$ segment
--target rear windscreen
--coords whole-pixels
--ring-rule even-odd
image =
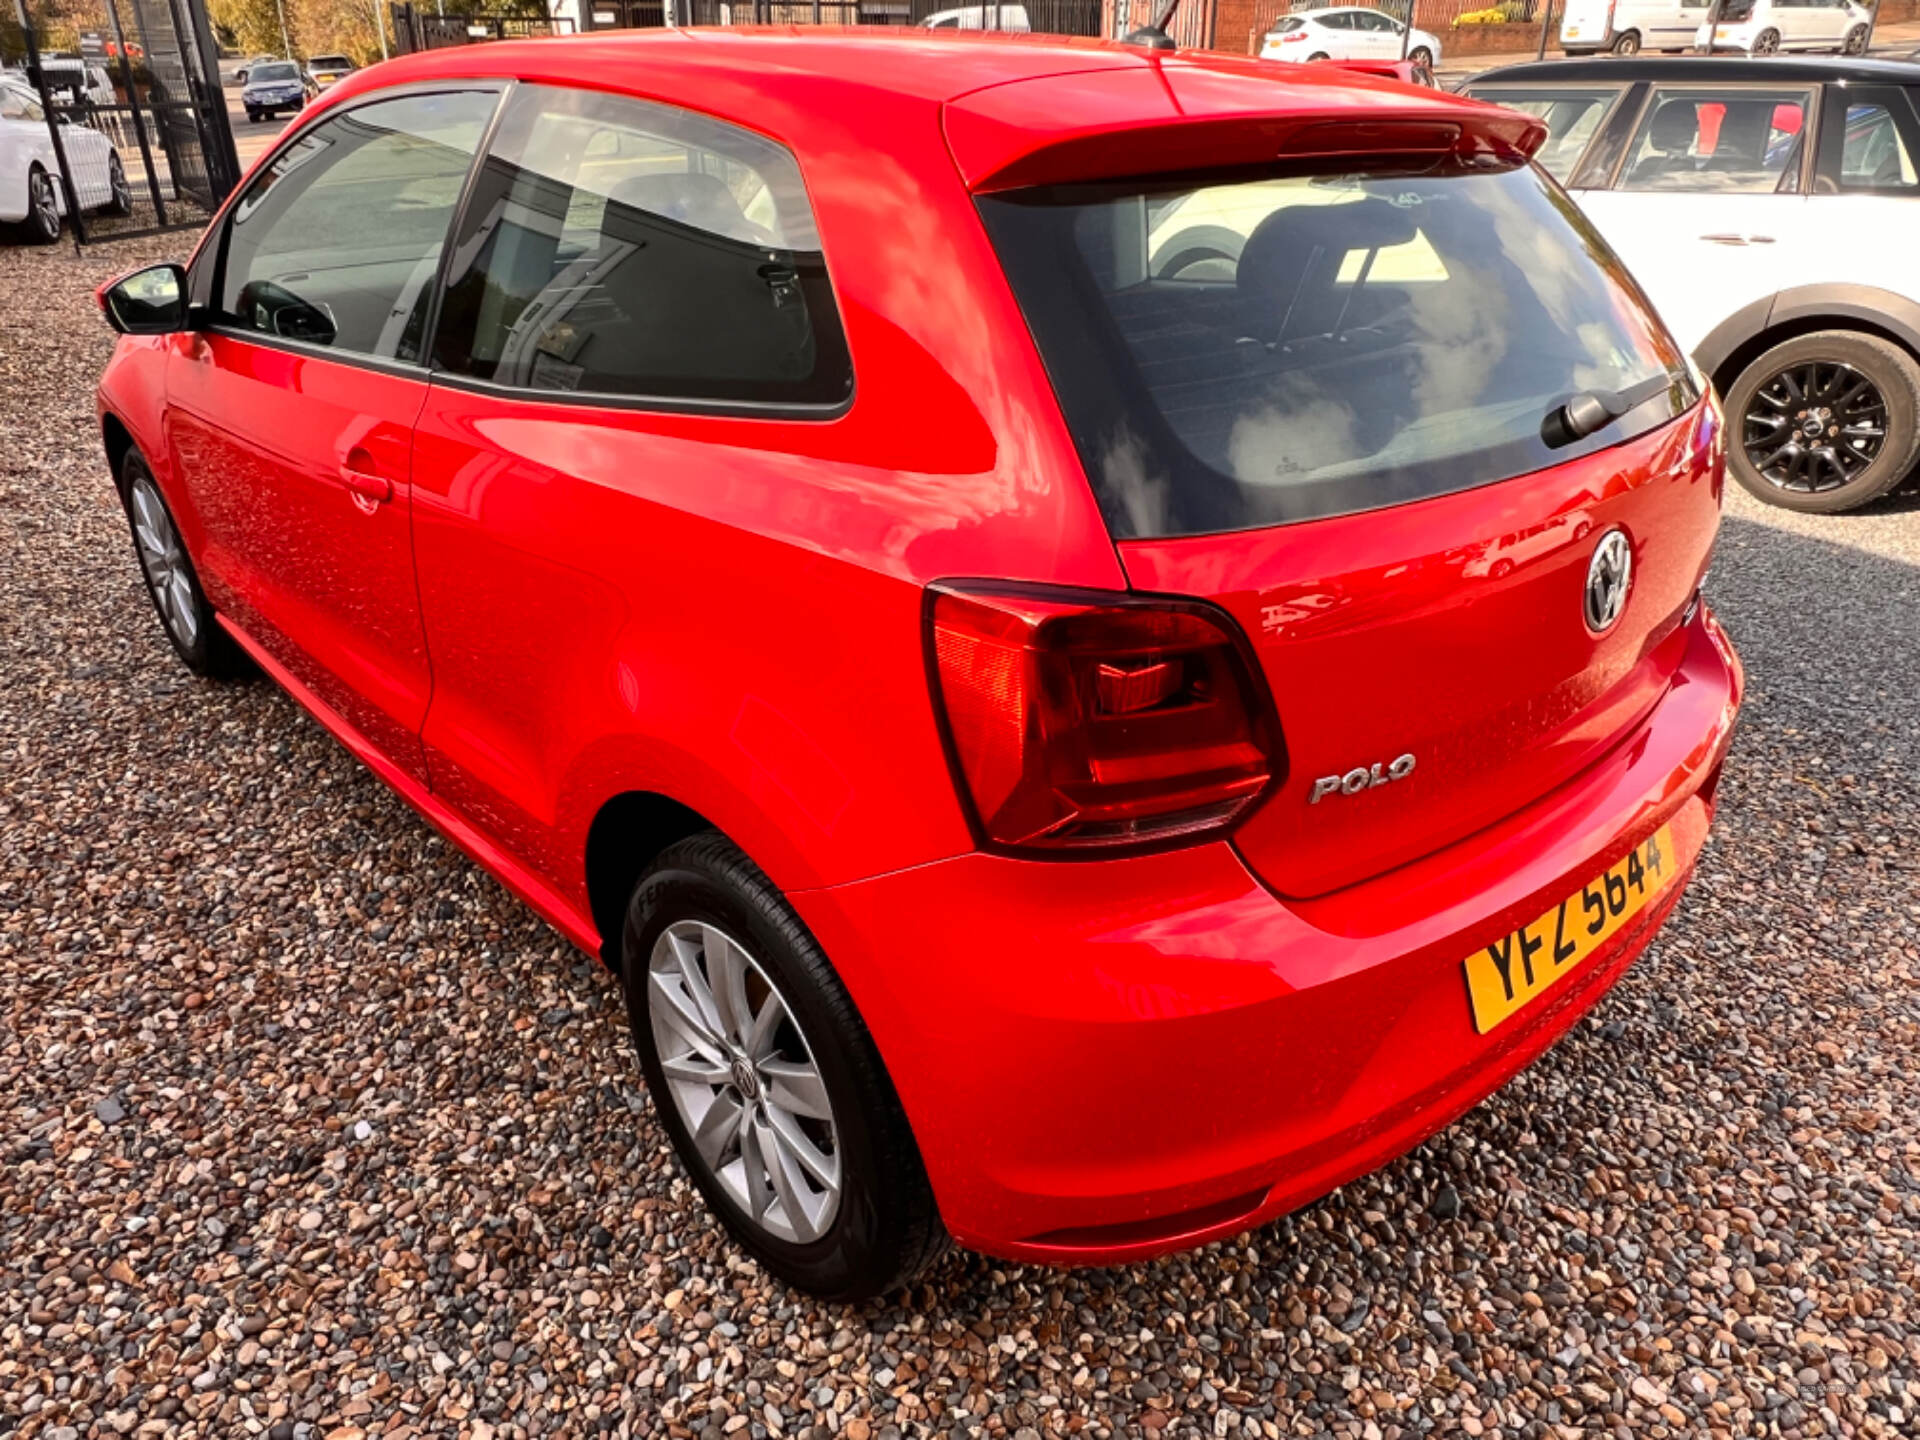
[[[1698,398],[1682,355],[1604,243],[1568,199],[1534,168],[1496,172],[1378,172],[1062,186],[981,196],[978,206],[1023,310],[1113,535],[1151,537],[1235,530],[1378,508],[1525,474],[1625,440],[1676,417]],[[1618,420],[1557,449],[1541,433],[1548,414],[1587,390],[1626,407]]]

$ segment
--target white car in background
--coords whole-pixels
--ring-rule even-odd
[[[45,244],[57,240],[67,205],[58,180],[60,170],[44,111],[36,93],[21,77],[0,75],[0,222],[29,242]],[[61,138],[82,208],[124,214],[131,210],[131,194],[120,157],[107,136],[85,126],[62,121]]]
[[[1483,73],[1464,86],[1466,95],[1528,112],[1544,122],[1550,135],[1534,159],[1561,183],[1652,301],[1673,335],[1723,399],[1731,474],[1744,488],[1769,504],[1822,514],[1848,510],[1878,498],[1914,475],[1920,442],[1920,68],[1906,62],[1851,58],[1641,57],[1531,63]]]
[[[996,5],[989,3],[952,8],[932,13],[922,22],[922,28],[973,31],[985,30],[1018,33],[1030,33],[1030,21],[1026,10],[1022,4]]]
[[[1714,51],[1735,51],[1757,56],[1796,50],[1824,50],[1857,55],[1867,52],[1873,12],[1848,0],[1723,0],[1719,23],[1713,28],[1711,47]],[[1707,17],[1702,13],[1694,41],[1703,48],[1709,44]]]
[[[1330,60],[1407,60],[1432,70],[1440,63],[1441,45],[1435,36],[1417,28],[1406,34],[1406,26],[1388,14],[1367,7],[1328,7],[1292,13],[1280,18],[1264,36],[1259,54],[1262,59],[1296,62]]]

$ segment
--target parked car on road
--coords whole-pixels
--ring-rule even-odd
[[[1911,64],[1876,60],[1775,58],[1763,61],[1640,58],[1532,63],[1484,73],[1465,93],[1526,111],[1546,122],[1550,136],[1539,155],[1618,253],[1727,403],[1732,473],[1758,498],[1795,509],[1836,512],[1868,502],[1903,482],[1920,456],[1920,80]]]
[[[1406,60],[1430,70],[1438,66],[1442,52],[1438,39],[1429,33],[1415,28],[1409,36],[1401,22],[1380,11],[1363,7],[1328,7],[1282,16],[1267,32],[1258,51],[1261,59],[1289,61],[1353,60]]]
[[[268,61],[255,63],[242,90],[242,102],[248,121],[254,122],[273,117],[284,110],[298,112],[316,91],[299,66],[292,61]]]
[[[1705,840],[1742,684],[1736,656],[1699,592],[1720,519],[1721,415],[1593,227],[1527,159],[1543,128],[1525,115],[1327,68],[1310,79],[1249,58],[1015,37],[943,41],[907,32],[622,34],[426,51],[344,81],[291,126],[190,258],[101,288],[121,340],[98,388],[102,436],[161,626],[183,662],[206,675],[258,663],[394,789],[620,977],[655,1114],[701,1193],[743,1246],[791,1284],[846,1298],[900,1285],[950,1236],[996,1254],[1054,1263],[1127,1262],[1261,1225],[1420,1142],[1536,1058],[1599,1000],[1673,911]]]
[[[234,72],[234,83],[244,85],[255,68],[260,65],[280,61],[283,57],[270,54],[263,54],[255,56],[241,64]]]
[[[58,238],[68,202],[59,181],[62,171],[38,94],[21,79],[0,75],[0,224],[31,243],[50,243]],[[131,194],[120,156],[107,136],[85,125],[61,121],[61,141],[80,206],[124,215],[131,210]]]
[[[1711,30],[1711,46],[1707,16],[1702,12],[1695,39],[1698,47],[1763,56],[1785,51],[1826,50],[1861,56],[1868,49],[1873,11],[1850,0],[1723,0],[1719,21]]]
[[[324,90],[354,72],[358,67],[345,55],[327,55],[308,59],[305,69],[307,78],[315,91]]]

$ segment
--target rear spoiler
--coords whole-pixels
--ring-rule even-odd
[[[1209,55],[1203,65],[1153,55],[1138,67],[1091,70],[1000,84],[964,96],[944,106],[943,123],[950,150],[965,183],[976,193],[1031,186],[1267,164],[1283,159],[1365,156],[1439,159],[1449,155],[1489,168],[1525,165],[1547,136],[1543,122],[1514,111],[1430,90],[1415,91],[1327,64],[1286,67],[1250,60],[1240,65]]]
[[[1408,60],[1331,59],[1322,63],[1355,73],[1370,75],[1385,79],[1397,80],[1401,83],[1435,89],[1439,87],[1431,69]]]

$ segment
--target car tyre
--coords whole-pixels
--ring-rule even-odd
[[[233,679],[252,674],[254,667],[249,657],[218,623],[166,502],[148,465],[137,451],[130,450],[120,466],[119,489],[146,588],[169,641],[189,670],[208,679]]]
[[[1866,54],[1869,41],[1869,32],[1867,26],[1855,26],[1848,31],[1843,43],[1842,53],[1856,56]]]
[[[1780,46],[1780,34],[1775,30],[1770,28],[1762,31],[1754,38],[1749,52],[1750,56],[1768,56],[1778,53]]]
[[[107,214],[117,217],[124,217],[132,214],[133,204],[132,195],[123,164],[117,151],[109,153],[108,173],[110,196],[104,209]]]
[[[1414,65],[1424,67],[1431,70],[1435,62],[1431,50],[1425,46],[1416,46],[1409,53],[1407,58]]]
[[[1765,503],[1807,513],[1838,513],[1866,504],[1900,485],[1920,456],[1920,363],[1901,347],[1876,335],[1834,329],[1801,336],[1773,347],[1752,361],[1728,388],[1726,407],[1729,424],[1729,467],[1738,483]],[[1824,445],[1802,445],[1809,423],[1828,421]],[[1845,443],[1847,432],[1858,430],[1858,443]]]
[[[834,1302],[871,1298],[910,1283],[948,1244],[913,1134],[871,1036],[822,950],[770,880],[724,836],[709,830],[666,848],[638,883],[627,911],[620,956],[632,1034],[656,1113],[690,1176],[741,1247],[789,1285]],[[831,1161],[832,1177],[816,1173],[822,1159]]]
[[[27,191],[28,199],[27,213],[16,229],[27,243],[46,245],[56,242],[62,230],[57,188],[49,173],[37,163],[29,168]]]
[[[1616,37],[1611,47],[1612,53],[1618,56],[1632,56],[1638,54],[1641,48],[1641,37],[1636,30],[1629,30]]]
[[[1332,57],[1326,52],[1314,52],[1307,57],[1308,63],[1327,61]]]
[[[257,124],[262,120],[262,113],[255,109],[249,108],[246,112],[246,117],[249,123]]]

